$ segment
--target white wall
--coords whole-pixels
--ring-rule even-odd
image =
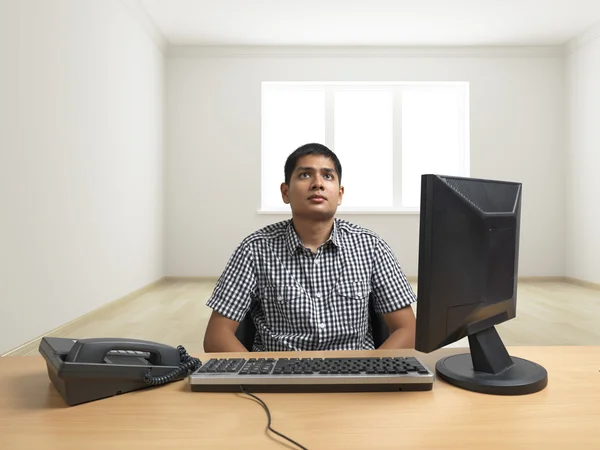
[[[244,236],[263,225],[286,217],[257,215],[260,202],[260,81],[415,80],[469,81],[471,88],[471,130],[472,176],[523,181],[523,197],[520,274],[531,276],[559,276],[564,274],[565,198],[564,187],[564,59],[560,54],[533,50],[511,56],[475,51],[473,55],[458,52],[453,56],[329,56],[210,56],[179,50],[167,59],[167,215],[167,276],[218,276],[234,248]],[[407,275],[416,276],[418,261],[418,215],[355,215],[343,217],[379,232],[392,245]]]
[[[0,77],[0,121],[3,127],[0,136],[0,354],[162,277],[164,273],[163,180],[164,55],[143,30],[125,5],[117,0],[97,2],[21,0],[3,3],[0,12]]]
[[[568,153],[566,201],[566,276],[600,284],[600,101],[600,25],[572,42],[569,46],[566,66],[567,70],[567,92],[569,117],[568,124]]]

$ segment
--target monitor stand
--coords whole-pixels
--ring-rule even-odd
[[[547,372],[545,368],[531,361],[510,356],[505,347],[494,326],[468,336],[470,353],[461,354],[445,357],[439,360],[436,365],[436,370],[440,378],[451,384],[464,389],[481,393],[503,395],[519,395],[535,393],[545,388],[548,381]]]

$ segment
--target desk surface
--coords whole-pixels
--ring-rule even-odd
[[[270,408],[274,428],[310,449],[390,448],[407,449],[518,449],[571,448],[600,449],[600,347],[509,347],[511,355],[533,360],[548,369],[549,383],[545,390],[531,395],[514,397],[494,396],[468,392],[436,379],[433,391],[386,393],[257,394]],[[157,449],[244,448],[290,449],[291,445],[266,430],[266,413],[257,402],[243,394],[191,392],[187,380],[70,407],[65,405],[48,378],[44,359],[40,356],[0,357],[0,449]],[[416,355],[433,370],[436,360],[446,355],[465,351],[457,348],[440,350],[428,355],[406,351],[377,351],[376,356]],[[334,356],[340,352],[306,352],[301,356]],[[343,352],[343,356],[368,356],[373,352]],[[189,352],[206,362],[208,355]],[[299,354],[285,353],[289,357]]]

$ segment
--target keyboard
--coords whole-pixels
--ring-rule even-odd
[[[191,374],[189,380],[192,391],[241,392],[242,387],[249,392],[349,392],[372,391],[419,391],[432,389],[434,375],[415,357],[351,357],[347,358],[212,358]]]

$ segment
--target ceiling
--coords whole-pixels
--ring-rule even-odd
[[[600,0],[137,0],[169,45],[228,46],[422,46],[560,46],[600,22]]]

